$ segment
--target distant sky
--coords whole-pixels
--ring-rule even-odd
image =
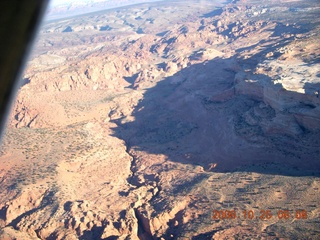
[[[100,2],[106,3],[101,5],[102,6],[106,8],[108,8],[118,6],[122,6],[144,2],[162,1],[160,0],[121,0],[123,1],[115,0],[49,0],[49,4],[45,18],[48,20],[58,19],[64,17],[69,17],[74,16],[78,14],[82,14],[91,12],[99,10],[99,5],[95,3],[102,3]],[[58,6],[63,6],[65,5],[68,7],[71,5],[74,7],[70,8],[65,8],[66,7],[60,8],[61,7],[55,8]]]
[[[55,6],[64,4],[68,4],[74,2],[80,2],[85,3],[92,2],[92,0],[50,0],[50,6]]]

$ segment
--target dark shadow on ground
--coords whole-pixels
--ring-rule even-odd
[[[73,32],[73,29],[69,26],[62,31],[64,33]]]
[[[320,97],[320,82],[316,83],[305,83],[304,87],[306,95],[307,94],[313,95],[314,94],[318,96],[319,99]]]
[[[124,77],[124,81],[125,80],[132,85],[128,86],[128,88],[134,88],[134,85],[135,81],[137,78],[139,74],[140,73],[137,73],[129,77]]]
[[[29,78],[25,78],[21,80],[20,84],[20,88],[21,88],[26,85],[30,83],[30,79]]]
[[[108,25],[104,26],[101,26],[99,30],[100,31],[109,31],[113,29],[113,28]]]
[[[223,13],[223,9],[222,8],[218,8],[220,9],[217,9],[208,13],[205,14],[201,17],[206,18],[212,18],[212,17],[221,15]]]
[[[299,134],[295,135],[286,134],[282,131],[264,132],[265,125],[273,121],[279,112],[264,104],[263,97],[252,96],[244,94],[234,94],[237,83],[235,79],[238,70],[236,64],[252,71],[268,52],[274,52],[292,41],[294,37],[280,40],[276,43],[264,44],[264,48],[259,52],[243,59],[236,55],[229,58],[217,58],[187,67],[170,77],[158,82],[156,86],[147,90],[142,101],[137,105],[133,113],[134,122],[124,122],[123,118],[113,121],[119,126],[114,129],[114,136],[122,139],[126,142],[128,150],[142,151],[152,154],[164,154],[170,161],[203,166],[206,171],[226,172],[243,171],[249,171],[268,174],[291,176],[320,176],[320,143],[315,139],[320,139],[320,132],[310,132],[297,124]],[[254,75],[257,81],[263,80],[271,84],[271,79],[267,75],[258,74]],[[257,110],[260,111],[261,116],[251,120],[259,123],[248,124],[247,118],[252,118]],[[251,46],[239,50],[236,54],[242,51],[246,51],[258,46]],[[134,84],[135,76],[126,79],[129,83]],[[293,92],[291,96],[298,97],[301,93]],[[280,30],[276,29],[275,34],[280,34]],[[289,28],[289,32],[297,30]],[[249,89],[252,83],[247,83]]]

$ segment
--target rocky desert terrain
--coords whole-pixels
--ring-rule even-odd
[[[235,1],[179,0],[147,3],[106,10],[44,23],[24,76],[0,152],[0,239],[107,239],[193,239],[319,239],[320,231],[320,10],[319,0],[271,0],[265,1],[245,0]]]

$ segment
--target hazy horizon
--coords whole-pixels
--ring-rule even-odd
[[[60,5],[64,5],[69,4],[75,2],[79,3],[83,2],[84,3],[93,2],[97,2],[99,1],[100,2],[105,0],[51,0],[49,6],[52,7]]]
[[[78,15],[105,9],[110,9],[110,8],[126,6],[134,4],[137,4],[145,2],[149,2],[160,1],[158,0],[141,0],[125,1],[103,0],[51,0],[49,4],[45,18],[48,20],[52,20],[61,18],[66,17],[70,17]]]

